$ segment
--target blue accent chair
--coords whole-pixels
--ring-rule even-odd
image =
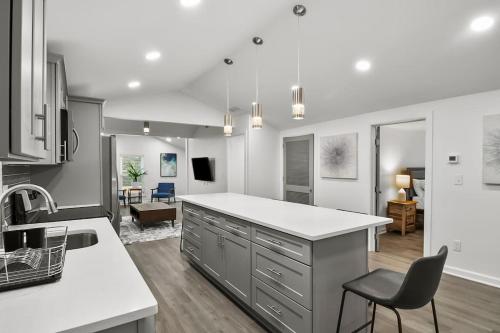
[[[120,202],[123,202],[123,206],[126,206],[126,196],[125,194],[126,190],[124,189],[120,190],[118,190],[118,197]]]
[[[168,203],[170,203],[170,199],[173,198],[175,204],[176,201],[175,196],[175,184],[173,183],[159,183],[157,188],[153,189],[151,189],[151,202],[153,202],[155,198],[156,198],[158,202],[162,199],[168,199]]]

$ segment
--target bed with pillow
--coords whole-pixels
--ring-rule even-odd
[[[409,199],[417,202],[417,222],[417,227],[423,227],[424,220],[425,204],[425,167],[415,167],[406,169],[406,174],[410,175],[410,180]]]

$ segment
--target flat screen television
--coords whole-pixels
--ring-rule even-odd
[[[194,179],[196,180],[205,181],[210,181],[210,182],[214,181],[213,171],[211,165],[210,161],[208,157],[201,157],[197,158],[192,158],[192,163],[194,175]]]

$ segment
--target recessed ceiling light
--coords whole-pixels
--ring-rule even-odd
[[[201,1],[202,0],[180,0],[181,5],[185,7],[193,7],[198,5]]]
[[[131,89],[135,89],[141,86],[141,83],[138,81],[132,81],[128,83],[128,87]]]
[[[371,68],[371,64],[369,61],[365,60],[360,60],[356,62],[355,65],[356,70],[360,71],[361,72],[365,72],[370,70]]]
[[[172,142],[172,139],[169,137],[167,137],[166,140],[168,142]]]
[[[180,135],[179,137],[178,135],[177,139],[181,139]]]
[[[145,59],[149,61],[154,61],[158,60],[161,56],[161,53],[157,51],[152,51],[147,53],[146,52]]]
[[[493,18],[489,16],[480,16],[482,17],[475,18],[470,24],[470,29],[475,32],[482,32],[488,30],[493,26],[495,22]]]

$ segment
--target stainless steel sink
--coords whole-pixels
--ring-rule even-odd
[[[94,245],[98,243],[98,236],[94,230],[85,230],[72,233],[70,231],[67,236],[67,241],[66,250],[72,250],[89,247]]]

